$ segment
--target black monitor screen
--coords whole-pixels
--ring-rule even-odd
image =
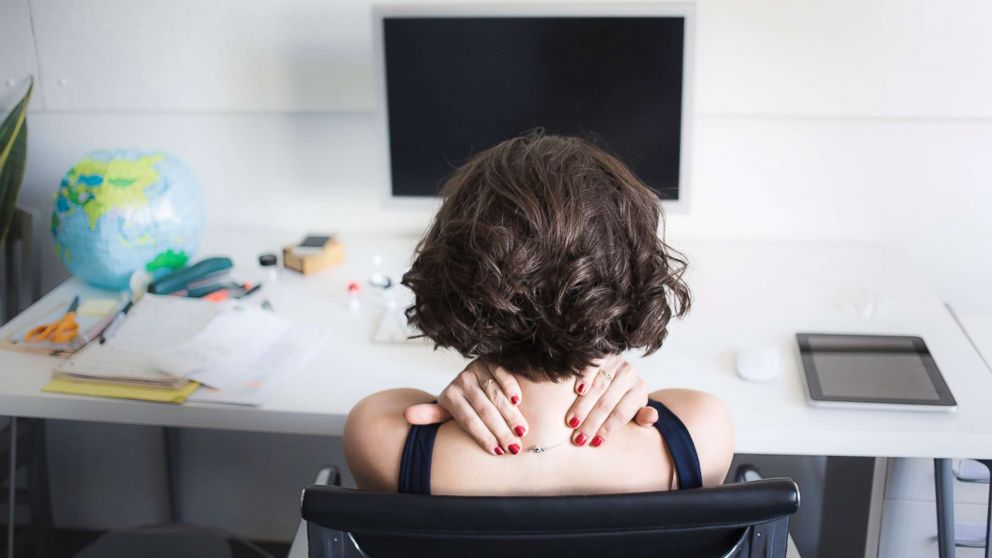
[[[503,140],[539,127],[550,133],[576,135],[590,139],[615,154],[664,199],[679,199],[683,67],[684,17],[454,17],[424,18],[386,17],[383,28],[392,186],[393,196],[435,196],[446,175],[472,155]]]

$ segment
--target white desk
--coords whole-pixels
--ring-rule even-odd
[[[632,360],[651,387],[683,386],[709,391],[721,397],[733,411],[739,453],[852,456],[992,458],[992,375],[935,292],[902,255],[889,249],[867,245],[781,244],[695,242],[679,245],[690,259],[689,283],[696,301],[687,320],[673,324],[667,344],[654,356]],[[350,260],[345,266],[306,279],[287,272],[273,301],[276,310],[300,322],[325,324],[335,333],[312,364],[264,406],[257,408],[196,404],[179,406],[41,393],[56,361],[50,358],[0,351],[0,415],[184,427],[313,434],[340,435],[348,409],[366,394],[393,386],[413,386],[437,393],[466,362],[461,357],[420,345],[378,345],[368,341],[379,311],[369,304],[356,313],[345,307],[345,286],[348,280],[365,280],[371,271],[373,254],[383,255],[387,271],[403,269],[415,240],[411,239],[342,236]],[[793,337],[797,331],[908,334],[923,336],[960,406],[954,414],[813,409],[807,404]],[[787,356],[785,373],[769,383],[748,383],[734,375],[734,349],[754,344],[777,344]],[[237,265],[253,270],[256,253],[274,249],[295,239],[242,231],[210,234],[202,254],[231,253]],[[873,318],[853,316],[840,309],[845,296],[864,287],[879,292],[880,304]],[[73,285],[67,283],[48,297],[58,296]],[[16,319],[0,332],[0,336],[18,326]]]
[[[992,369],[992,314],[974,313],[956,313],[956,318],[973,344],[984,358],[987,365]]]

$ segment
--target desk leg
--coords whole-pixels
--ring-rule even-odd
[[[953,478],[950,459],[939,458],[934,460],[936,509],[937,515],[938,539],[939,558],[955,558],[954,507]]]
[[[985,552],[985,558],[992,558],[992,482],[989,483],[989,499],[987,509],[986,537]],[[992,474],[992,460],[981,460],[979,461],[989,469],[991,476]]]
[[[6,553],[7,558],[14,558],[14,535],[16,508],[16,468],[17,458],[16,454],[17,442],[17,417],[10,417],[10,425],[9,423],[10,437],[9,476],[8,481],[9,485],[8,504],[7,548]]]
[[[182,516],[181,504],[179,491],[181,478],[179,468],[179,429],[172,427],[163,427],[163,433],[164,451],[166,464],[167,486],[169,501],[169,509],[170,521],[173,523],[180,523]]]

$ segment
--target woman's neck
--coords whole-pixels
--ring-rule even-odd
[[[550,381],[536,382],[517,376],[522,393],[520,409],[528,424],[528,429],[523,441],[525,447],[534,445],[547,447],[568,439],[573,430],[567,426],[567,413],[574,403],[577,396],[574,390],[574,379],[568,378],[555,383]]]

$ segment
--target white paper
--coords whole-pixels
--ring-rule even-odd
[[[234,305],[213,318],[200,333],[188,341],[163,348],[157,352],[153,363],[159,370],[173,375],[193,378],[192,374],[203,372],[231,376],[237,369],[246,367],[258,359],[278,339],[290,328],[291,322],[285,318],[252,306]]]
[[[147,294],[129,311],[121,328],[107,342],[105,346],[111,346],[123,350],[130,350],[150,353],[189,340],[205,328],[208,323],[226,307],[206,300],[172,296]]]
[[[307,326],[292,326],[254,362],[243,368],[227,369],[220,371],[208,371],[190,374],[190,378],[212,387],[199,389],[190,397],[190,401],[246,405],[261,405],[271,397],[279,387],[290,381],[317,353],[327,339],[329,331]]]

